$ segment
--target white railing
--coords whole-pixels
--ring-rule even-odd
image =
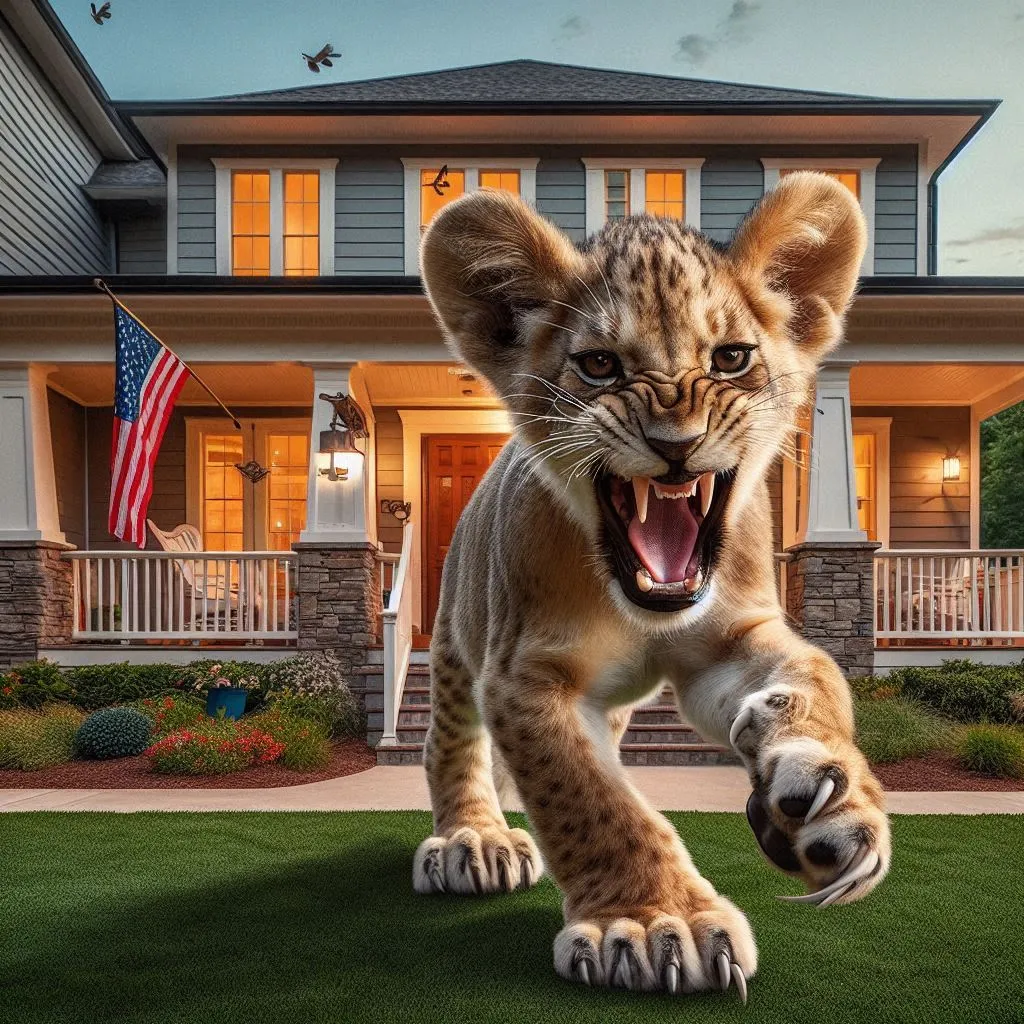
[[[376,553],[376,559],[380,565],[379,572],[379,584],[381,608],[386,608],[389,602],[390,594],[393,589],[400,555],[381,550]]]
[[[897,550],[877,552],[874,559],[876,604],[875,634],[877,639],[904,640],[1016,641],[1024,639],[1024,550]]]
[[[390,746],[397,744],[397,730],[398,710],[401,704],[412,645],[412,588],[409,576],[409,567],[412,551],[412,524],[408,520],[404,523],[402,549],[394,573],[388,602],[382,611],[384,696],[383,733],[379,745]]]
[[[231,552],[120,551],[76,551],[63,554],[73,563],[73,639],[82,641],[185,640],[289,640],[297,636],[295,609],[295,553],[288,551]]]

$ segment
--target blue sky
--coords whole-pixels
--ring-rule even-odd
[[[891,96],[1001,98],[1004,106],[942,179],[940,272],[954,274],[1024,274],[1024,25],[1024,0],[702,0],[634,0],[627,4],[596,0],[528,0],[500,5],[471,0],[348,0],[111,0],[112,19],[100,27],[91,20],[88,0],[51,0],[52,5],[114,99],[196,97],[396,74],[524,57],[694,77]],[[314,51],[329,39],[343,55],[334,68],[314,77],[298,54]]]

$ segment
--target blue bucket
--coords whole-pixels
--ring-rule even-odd
[[[235,720],[240,719],[244,713],[247,697],[247,692],[244,688],[221,687],[209,689],[208,693],[206,709],[208,715],[213,718],[219,717],[222,710],[225,718]]]

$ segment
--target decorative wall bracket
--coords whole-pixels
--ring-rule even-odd
[[[380,506],[382,514],[390,514],[400,522],[404,522],[410,518],[411,512],[411,502],[404,502],[396,500],[381,499]]]

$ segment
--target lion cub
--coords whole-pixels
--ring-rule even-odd
[[[443,208],[422,239],[425,287],[453,352],[491,383],[515,420],[515,432],[466,507],[447,556],[431,650],[432,716],[424,753],[436,827],[414,858],[416,891],[480,894],[530,887],[546,867],[564,893],[565,926],[553,943],[557,973],[589,984],[686,992],[736,985],[743,997],[758,960],[747,918],[698,873],[674,828],[631,787],[616,752],[632,708],[668,679],[684,715],[709,737],[733,743],[751,775],[748,817],[764,854],[809,887],[804,900],[824,906],[861,899],[888,871],[891,844],[881,789],[856,746],[849,688],[834,661],[788,629],[777,599],[765,476],[813,389],[817,366],[839,341],[867,235],[859,205],[843,186],[823,174],[797,172],[765,196],[726,249],[675,221],[640,215],[610,225],[579,249],[520,200],[504,192],[477,191]],[[535,835],[506,826],[493,775],[496,760],[506,768],[524,803]]]

